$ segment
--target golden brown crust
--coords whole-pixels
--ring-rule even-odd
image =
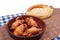
[[[48,17],[52,15],[53,9],[53,7],[51,6],[46,5],[42,4],[38,4],[33,6],[32,6],[29,8],[28,9],[26,12],[26,15],[30,15],[38,17],[42,19],[48,18]],[[36,7],[37,10],[35,10]],[[39,9],[38,10],[38,8],[39,8]],[[40,9],[41,8],[43,9]],[[36,11],[33,11],[34,10]],[[40,11],[40,12],[39,13],[39,11]]]
[[[29,8],[28,8],[27,12],[35,8],[42,8],[47,6],[48,5],[38,4],[33,6],[32,6]]]

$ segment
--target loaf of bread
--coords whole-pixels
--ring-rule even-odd
[[[41,4],[37,5],[35,5],[31,7],[27,10],[26,15],[30,15],[38,17],[41,19],[43,19],[47,18],[51,16],[53,11],[53,10],[54,9],[49,6]]]

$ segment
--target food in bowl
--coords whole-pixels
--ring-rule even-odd
[[[19,18],[18,16],[12,24],[10,30],[12,30],[14,35],[21,36],[28,36],[35,35],[41,31],[42,31],[42,28],[39,28],[37,23],[34,19],[33,17],[28,17],[24,19],[19,19]]]
[[[19,16],[12,19],[8,22],[6,28],[10,36],[15,40],[39,40],[42,36],[45,30],[45,26],[46,28],[44,21],[37,17],[29,15],[21,15],[23,16]],[[21,21],[18,21],[19,20]],[[33,21],[33,22],[32,23],[32,21]],[[20,31],[20,32],[19,33],[19,31]]]
[[[35,35],[37,35],[35,34],[39,32],[43,29],[41,28],[37,28],[33,26],[32,27],[26,30],[23,34],[23,35],[30,36],[34,34]]]
[[[42,4],[39,4],[35,5],[29,8],[28,9],[26,13],[26,15],[30,15],[38,17],[41,19],[43,19],[47,18],[51,16],[53,12],[53,8],[47,5]]]

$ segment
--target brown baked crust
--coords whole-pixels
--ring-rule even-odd
[[[48,6],[43,4],[38,4],[33,6],[32,6],[29,8],[28,8],[27,12],[30,11],[35,8],[43,8]]]
[[[52,15],[53,11],[54,8],[51,6],[46,5],[42,4],[36,4],[38,5],[34,5],[27,9],[29,10],[26,11],[26,15],[30,15],[29,11],[30,12],[32,9],[37,8],[47,8],[48,6],[49,10],[48,8],[49,12],[49,14],[47,14],[44,16],[45,15],[41,16],[36,15],[38,14],[34,15],[31,14],[33,16],[39,17],[40,19],[44,19],[50,17]],[[46,13],[46,12],[45,11],[45,13]],[[39,13],[39,15],[40,15],[40,14]],[[47,12],[48,12],[48,11],[47,11]]]

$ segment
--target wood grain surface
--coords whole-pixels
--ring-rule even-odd
[[[50,40],[60,34],[60,9],[54,9],[53,15],[49,18],[44,20],[43,20],[46,24],[46,29],[43,35],[40,40]],[[5,27],[6,26],[2,26],[1,28],[0,26],[0,40],[13,40],[9,35]]]

